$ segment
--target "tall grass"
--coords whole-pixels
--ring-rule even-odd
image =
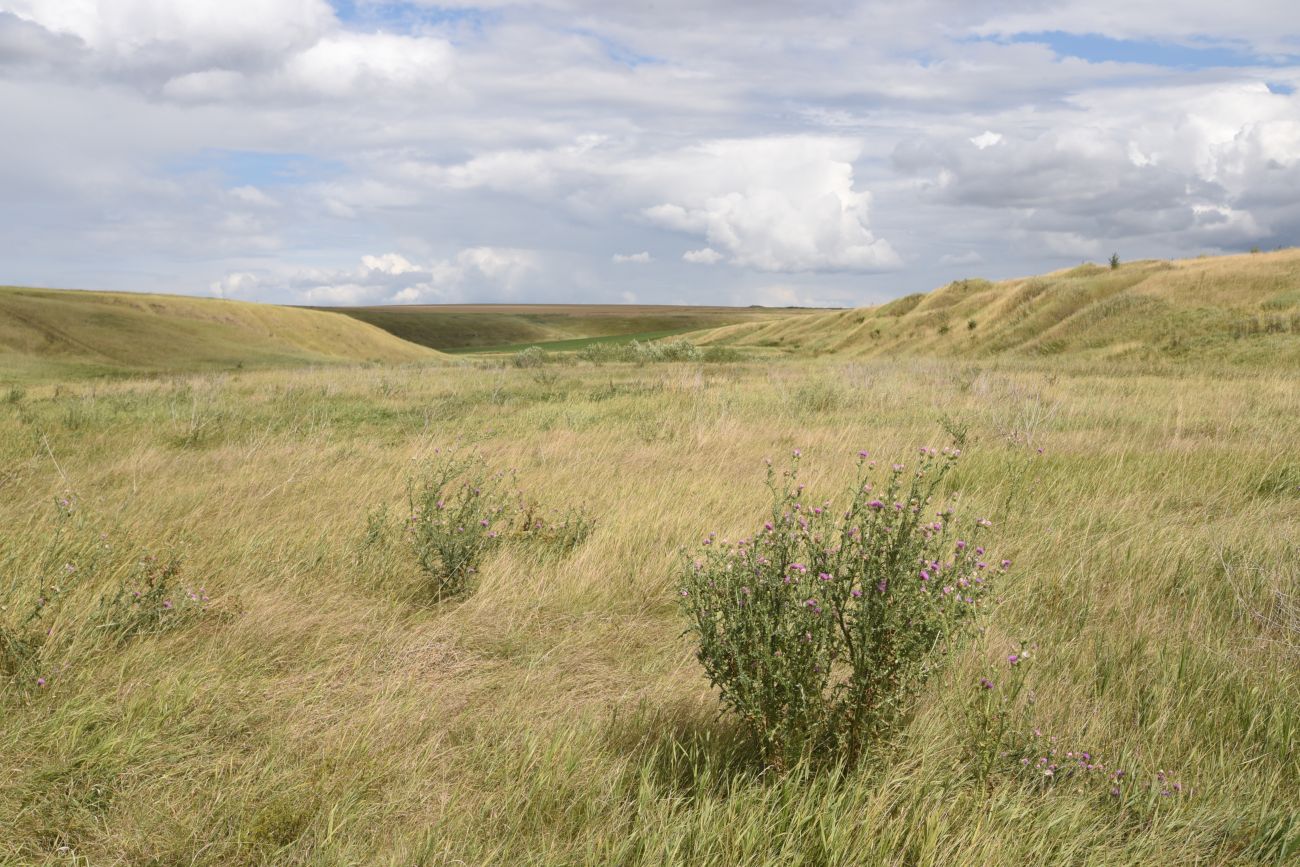
[[[0,554],[6,585],[26,585],[61,524],[56,498],[72,493],[84,518],[115,528],[146,550],[175,550],[186,586],[204,588],[204,612],[167,629],[138,629],[127,641],[61,644],[64,666],[43,685],[6,686],[0,705],[0,864],[1012,864],[1293,863],[1300,851],[1300,490],[1294,486],[1300,394],[1291,375],[1264,370],[1153,375],[1117,365],[990,361],[974,374],[944,361],[864,362],[851,367],[794,360],[784,363],[563,366],[546,382],[515,368],[275,370],[94,386],[34,384],[0,408]],[[800,447],[810,489],[838,489],[853,476],[857,449],[890,456],[944,438],[945,428],[966,431],[963,459],[944,484],[964,493],[960,511],[994,519],[1001,554],[1015,561],[973,641],[926,684],[885,760],[840,773],[765,775],[696,664],[677,604],[679,556],[709,530],[735,539],[763,520],[768,496],[751,468]],[[473,596],[430,606],[408,591],[422,576],[403,544],[358,553],[377,510],[405,508],[405,479],[437,449],[458,443],[478,451],[547,501],[601,516],[583,543],[559,558],[509,544],[486,552]],[[1082,775],[1048,784],[1008,754],[979,773],[969,721],[1007,675],[1007,656],[1030,646],[1034,663],[1009,709],[1009,730],[1040,733],[1062,753],[1082,750],[1139,781],[1115,798],[1108,780]],[[89,624],[137,562],[129,558],[62,603],[63,624]],[[1183,786],[1177,796],[1161,795],[1159,771]]]

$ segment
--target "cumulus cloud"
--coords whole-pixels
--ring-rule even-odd
[[[647,251],[637,252],[639,253],[625,254],[613,254],[612,259],[613,263],[618,264],[649,264],[652,260],[651,254]]]
[[[539,268],[539,257],[530,250],[478,247],[461,250],[454,257],[418,264],[399,253],[363,256],[358,267],[351,269],[305,268],[257,273],[246,271],[231,272],[209,285],[209,292],[219,297],[234,298],[273,294],[301,303],[327,305],[445,303],[467,299],[477,291],[515,291],[523,279]]]
[[[683,255],[683,260],[688,263],[695,264],[712,265],[717,263],[723,259],[723,255],[717,251],[708,247],[699,249],[686,251]]]

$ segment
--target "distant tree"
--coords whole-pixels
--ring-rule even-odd
[[[1109,260],[1110,268],[1113,270],[1118,268],[1120,264],[1118,253],[1113,253]]]

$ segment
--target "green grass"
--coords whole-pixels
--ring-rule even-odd
[[[265,304],[173,296],[0,287],[0,381],[34,381],[56,377],[71,379],[135,374],[361,362],[391,363],[436,361],[444,355],[398,340],[379,329],[337,314]]]
[[[621,338],[623,342],[668,336],[743,322],[765,322],[819,311],[806,308],[775,308],[679,307],[648,305],[448,305],[395,307],[333,308],[338,312],[368,322],[410,342],[452,353],[509,351],[537,344],[556,352],[583,347],[591,338]]]
[[[521,343],[498,346],[470,347],[448,350],[448,354],[456,355],[506,353],[517,352],[535,346],[549,352],[574,352],[593,345],[624,346],[636,341],[643,342],[690,334],[699,329],[684,328],[593,337],[588,337],[533,343]]]

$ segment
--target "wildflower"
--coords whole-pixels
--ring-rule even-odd
[[[872,500],[867,504],[869,509],[878,510],[883,509],[884,505],[880,500]]]
[[[1003,559],[1000,564],[1002,570],[1004,571],[1010,567],[1011,563],[1010,559]]]
[[[975,554],[982,557],[985,553],[985,549],[981,546],[980,546],[975,549]]]
[[[988,690],[993,688],[994,683],[986,677],[981,677],[979,680],[979,686],[983,689]]]
[[[929,572],[925,570],[921,570],[919,575],[920,581],[928,581],[930,577]]]
[[[903,464],[896,463],[892,465],[892,471],[895,473],[901,473],[905,468]]]
[[[801,457],[801,449],[794,449],[792,452],[792,457],[796,459]]]
[[[966,548],[967,544],[964,540],[957,540],[955,546],[957,551],[962,551]]]
[[[869,457],[869,453],[863,449],[858,452],[858,456],[860,460],[865,460]]]
[[[1008,663],[1013,666],[1018,664],[1020,660],[1020,656],[1015,653],[1011,653],[1007,658]]]
[[[36,681],[37,687],[41,688],[45,687],[46,683],[46,679],[43,677],[38,677]]]
[[[164,600],[162,607],[166,610],[169,610],[173,608],[173,604],[171,600]]]
[[[860,598],[862,595],[862,591],[858,588],[853,588],[850,595],[854,598]]]
[[[828,573],[823,572],[819,574],[819,580],[824,582],[832,580],[832,576]]]
[[[680,592],[680,596],[684,598],[688,597],[689,595],[689,591],[683,588]]]

